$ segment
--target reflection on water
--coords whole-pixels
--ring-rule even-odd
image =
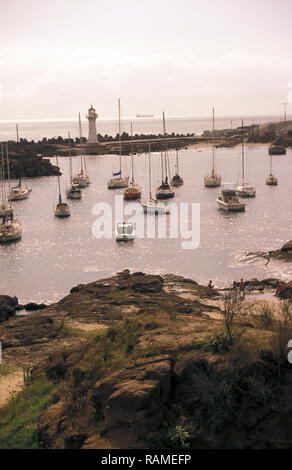
[[[219,189],[208,189],[203,186],[203,178],[210,170],[211,148],[181,150],[180,155],[180,172],[185,182],[184,186],[177,188],[173,202],[192,202],[201,204],[201,224],[200,247],[194,250],[182,250],[180,239],[136,239],[133,244],[117,244],[114,239],[95,239],[92,234],[92,226],[96,218],[92,213],[93,206],[98,202],[114,203],[115,191],[107,191],[107,179],[118,165],[118,156],[90,156],[87,160],[88,171],[93,184],[84,190],[81,201],[68,201],[71,208],[71,217],[63,220],[54,217],[53,209],[58,197],[56,176],[25,180],[34,189],[29,199],[14,203],[16,213],[24,227],[23,238],[19,243],[0,247],[1,270],[0,291],[4,294],[17,295],[20,301],[54,301],[66,294],[72,286],[109,276],[125,268],[154,273],[173,273],[183,275],[205,283],[211,278],[216,285],[221,286],[234,279],[256,277],[273,277],[292,278],[292,265],[273,260],[266,266],[266,260],[250,263],[243,263],[244,253],[254,250],[269,250],[277,248],[291,237],[291,205],[292,151],[288,150],[286,156],[275,156],[273,162],[274,172],[280,181],[276,187],[266,186],[265,180],[269,167],[267,147],[250,145],[246,149],[246,171],[249,182],[257,187],[256,199],[247,200],[246,213],[230,214],[218,210],[215,200]],[[217,166],[224,182],[236,182],[240,176],[240,147],[232,149],[217,149]],[[143,188],[142,200],[148,199],[148,161],[145,155],[135,156],[135,179]],[[152,159],[153,189],[160,180],[160,158],[155,154]],[[60,158],[63,194],[68,180],[68,159]],[[124,157],[125,174],[130,171],[130,158]],[[174,170],[175,153],[170,151],[171,162]],[[77,156],[74,160],[75,171],[78,167]]]

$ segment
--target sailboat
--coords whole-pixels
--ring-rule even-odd
[[[4,213],[2,221],[0,225],[0,243],[7,243],[15,241],[20,239],[22,235],[23,228],[21,224],[13,217],[13,212],[4,210]],[[2,205],[4,208],[8,208],[8,204],[6,196],[6,190],[4,170],[3,144],[1,146],[2,160]],[[6,155],[8,164],[9,168],[8,147],[6,143]]]
[[[61,191],[60,182],[60,176],[58,172],[58,182],[59,198],[58,202],[55,208],[54,207],[54,212],[56,217],[62,217],[60,218],[69,217],[70,215],[70,209],[67,203],[62,201]],[[58,163],[58,156],[56,156],[57,166],[59,166]]]
[[[70,186],[66,191],[66,195],[67,199],[81,199],[82,194],[78,184],[74,183],[73,184],[72,168],[72,164],[71,147],[70,132],[68,133],[69,145],[69,170]]]
[[[124,199],[127,200],[141,199],[142,190],[140,186],[136,184],[135,185],[134,176],[134,172],[133,143],[133,135],[132,122],[131,125],[131,160],[132,176],[130,184],[130,186],[125,189],[124,192]]]
[[[13,216],[13,206],[6,201],[6,191],[4,182],[5,180],[4,159],[3,143],[1,141],[1,151],[2,165],[1,169],[2,189],[2,203],[0,206],[0,217],[11,216]],[[8,152],[7,141],[6,143],[6,147],[7,167],[7,174],[9,193],[10,191],[10,172],[9,165]]]
[[[86,159],[85,161],[83,146],[82,139],[81,118],[79,112],[79,127],[80,147],[80,171],[73,179],[73,183],[78,185],[79,189],[80,188],[88,187],[91,182],[87,174],[86,165]]]
[[[116,189],[128,187],[129,181],[129,177],[122,177],[122,161],[121,154],[122,156],[121,137],[121,133],[120,112],[120,98],[118,101],[118,109],[119,131],[119,171],[113,173],[113,177],[108,181],[108,189]]]
[[[164,152],[161,152],[161,159],[162,177],[162,181],[161,185],[157,188],[156,193],[156,199],[166,199],[174,197],[175,193],[173,186],[168,182],[168,177],[170,176],[169,171],[169,160],[167,147],[165,145],[164,150]],[[165,120],[165,115],[163,111],[163,128],[164,136],[166,135]],[[165,174],[165,179],[164,176],[163,164],[164,162]]]
[[[171,181],[171,185],[174,186],[180,186],[184,184],[184,183],[183,179],[179,176],[179,172],[178,155],[178,149],[176,149],[176,172]]]
[[[169,214],[170,210],[169,209],[165,203],[161,202],[156,199],[152,197],[151,184],[151,145],[149,141],[148,161],[149,185],[149,201],[145,203],[142,203],[142,206],[145,213],[162,214]]]
[[[278,185],[278,179],[273,175],[272,170],[272,153],[270,153],[270,173],[268,177],[266,179],[266,184],[269,185]]]
[[[245,197],[255,197],[256,193],[256,188],[252,186],[245,182],[245,176],[244,155],[244,138],[243,123],[243,119],[242,121],[242,184],[236,187],[236,193],[238,196]]]
[[[211,173],[204,178],[204,185],[207,187],[217,187],[221,185],[221,176],[218,175],[215,170],[215,145],[214,141],[215,139],[214,118],[214,107],[212,110],[212,168]]]

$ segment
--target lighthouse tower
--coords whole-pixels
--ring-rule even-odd
[[[98,117],[98,115],[92,105],[91,106],[88,111],[87,118],[89,123],[88,130],[88,144],[93,144],[98,143],[96,128],[96,120]]]

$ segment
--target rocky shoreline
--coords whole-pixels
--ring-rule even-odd
[[[21,444],[25,447],[33,439],[33,445],[42,448],[106,449],[119,448],[208,448],[286,447],[292,442],[291,430],[283,417],[292,407],[287,399],[292,389],[292,371],[286,367],[284,386],[278,383],[279,364],[272,349],[274,331],[265,327],[262,318],[254,314],[255,304],[246,303],[246,313],[236,321],[236,327],[242,336],[241,345],[225,349],[222,340],[222,312],[224,308],[224,293],[179,276],[171,275],[159,276],[126,270],[110,278],[76,286],[60,301],[24,316],[11,316],[0,323],[0,335],[3,351],[3,360],[7,366],[23,367],[26,387],[16,399],[29,408],[31,397],[42,397],[40,403],[46,401],[25,428],[28,436]],[[12,417],[9,429],[3,423],[10,411],[9,405],[0,410],[0,446],[13,447],[15,431],[10,431],[17,417]],[[278,279],[246,280],[246,289],[251,292],[261,288],[275,290]],[[3,302],[15,309],[18,304],[17,299],[3,297]],[[237,410],[235,415],[232,411],[234,406]]]

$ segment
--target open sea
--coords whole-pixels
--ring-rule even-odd
[[[107,190],[107,181],[114,170],[118,168],[118,155],[87,156],[87,169],[93,184],[82,191],[82,200],[68,202],[71,208],[71,217],[63,220],[54,217],[53,210],[58,198],[57,177],[46,177],[24,180],[23,184],[33,189],[28,200],[14,202],[15,214],[24,227],[22,240],[13,244],[0,246],[0,294],[17,295],[21,304],[29,301],[50,302],[58,300],[68,293],[72,286],[107,277],[126,268],[151,273],[173,273],[191,278],[201,283],[207,283],[211,278],[217,287],[222,287],[235,279],[257,277],[261,279],[268,277],[280,277],[287,280],[292,278],[292,264],[272,260],[267,266],[264,259],[252,263],[245,260],[245,254],[250,251],[278,249],[285,241],[291,239],[292,216],[291,205],[292,149],[287,149],[287,156],[273,156],[274,172],[279,181],[278,187],[266,186],[265,179],[269,171],[268,145],[250,145],[246,146],[246,171],[248,182],[256,186],[257,198],[247,200],[246,213],[224,213],[218,209],[216,201],[218,189],[206,189],[203,184],[203,178],[211,169],[212,148],[206,147],[180,150],[180,173],[186,183],[177,189],[173,203],[200,203],[200,242],[198,248],[190,250],[182,249],[180,238],[138,238],[131,244],[117,244],[114,238],[95,239],[91,228],[98,217],[92,213],[94,205],[101,202],[114,209],[115,195],[123,192]],[[223,148],[216,151],[217,168],[223,182],[236,183],[240,180],[241,147]],[[59,135],[66,136],[68,130],[77,131],[76,123],[19,123],[20,137],[37,139]],[[211,120],[170,119],[166,121],[168,132],[200,132],[211,127]],[[138,155],[134,158],[135,180],[143,187],[142,200],[148,200],[148,155]],[[161,132],[160,121],[153,119],[136,119],[134,130],[139,133]],[[161,178],[159,154],[152,154],[152,189],[156,188]],[[61,182],[63,196],[69,181],[67,157],[59,158],[62,173]],[[13,138],[14,125],[10,123],[0,123],[0,140]],[[116,134],[115,122],[98,121],[98,133]],[[123,173],[130,174],[130,156],[123,157]],[[171,171],[174,172],[175,152],[170,151]],[[73,157],[74,172],[79,171],[79,157]],[[227,120],[218,120],[221,128],[230,127]],[[241,125],[238,117],[233,126]]]

